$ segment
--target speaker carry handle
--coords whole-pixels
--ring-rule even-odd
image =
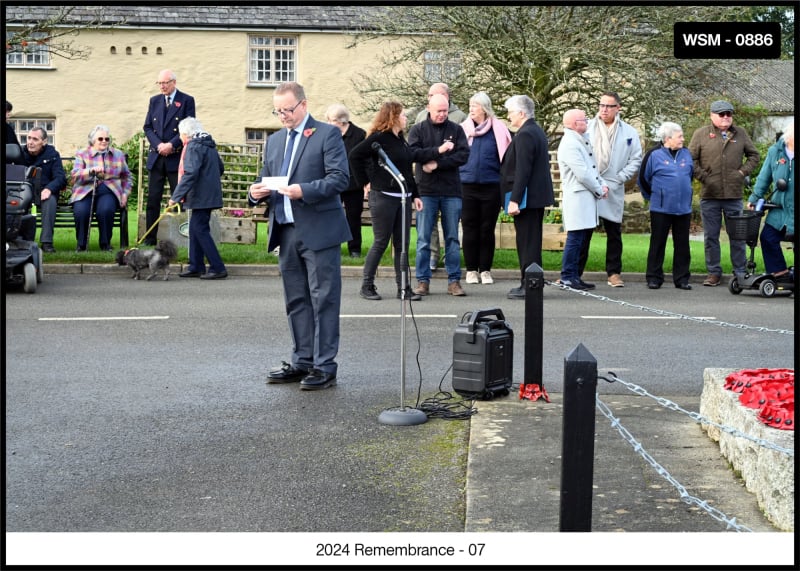
[[[469,314],[468,325],[468,332],[472,334],[471,339],[467,340],[468,343],[475,343],[475,325],[479,320],[490,316],[494,316],[500,321],[505,321],[504,315],[501,309],[497,308],[490,309],[486,309],[474,311]],[[465,315],[461,322],[463,324],[467,319],[467,315]]]

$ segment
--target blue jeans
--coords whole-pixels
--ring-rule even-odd
[[[432,273],[430,267],[430,241],[434,223],[436,219],[435,213],[440,212],[445,244],[445,266],[448,276],[448,283],[459,281],[461,277],[460,256],[460,245],[458,235],[459,220],[461,216],[462,202],[461,197],[422,196],[423,210],[417,213],[416,223],[418,236],[416,251],[416,279],[421,282],[430,283]]]
[[[579,281],[580,273],[580,257],[582,248],[585,242],[592,234],[593,228],[577,230],[568,231],[563,252],[562,261],[561,280],[574,284]]]

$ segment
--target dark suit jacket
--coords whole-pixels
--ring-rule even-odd
[[[193,97],[176,89],[172,103],[164,119],[165,103],[165,95],[159,94],[151,97],[144,125],[144,131],[150,145],[147,162],[147,170],[152,169],[158,156],[157,147],[161,142],[172,142],[174,152],[167,157],[167,171],[178,171],[182,144],[178,129],[179,122],[187,117],[196,117],[195,102]]]
[[[291,201],[295,227],[304,243],[312,250],[322,250],[352,239],[341,200],[340,194],[347,189],[349,181],[349,168],[347,156],[340,130],[334,126],[316,121],[309,115],[304,130],[301,134],[289,176],[289,184],[300,184],[303,192],[303,199]],[[287,138],[287,131],[285,127],[267,139],[266,160],[260,176],[279,176]],[[280,233],[276,231],[276,225],[274,220],[275,202],[283,199],[283,195],[273,191],[269,197],[269,229],[268,252],[280,245]]]
[[[552,180],[550,172],[550,163],[547,137],[539,125],[532,119],[527,119],[516,132],[504,156],[500,171],[502,193],[511,192],[511,199],[521,205],[526,188],[528,193],[526,208],[542,208],[554,204],[554,194]]]

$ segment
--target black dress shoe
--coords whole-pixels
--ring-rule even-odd
[[[276,384],[296,382],[307,376],[309,374],[309,370],[296,367],[283,361],[282,364],[279,368],[271,370],[268,374],[267,383]]]
[[[692,288],[692,286],[690,284],[686,283],[677,283],[679,284],[675,284],[675,287],[679,289],[686,290],[691,290]]]
[[[648,281],[647,283],[647,287],[650,289],[659,289],[661,286],[661,284],[657,282],[653,281]]]
[[[186,278],[198,278],[204,275],[200,272],[190,271],[184,271],[179,274],[179,277]]]
[[[86,249],[88,248],[79,246],[76,248],[76,252],[84,252],[88,250]]]
[[[41,245],[41,249],[43,252],[50,253],[55,253],[56,251],[52,244],[53,243],[42,243]]]
[[[520,287],[514,288],[509,291],[506,298],[513,299],[525,299],[525,290],[521,285]]]
[[[300,383],[300,390],[322,390],[336,385],[336,375],[332,373],[328,373],[315,369],[311,369],[306,377],[304,377]]]
[[[208,271],[199,277],[202,279],[224,279],[228,277],[227,271],[218,272]]]
[[[596,288],[595,284],[590,282],[586,282],[579,278],[579,280],[578,280],[587,290],[591,290]]]

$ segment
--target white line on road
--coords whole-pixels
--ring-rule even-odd
[[[680,319],[680,316],[602,316],[598,315],[596,316],[588,315],[586,316],[581,316],[582,319],[618,319],[622,320],[627,319]],[[693,318],[698,319],[715,320],[716,318],[712,316],[696,316]]]
[[[340,318],[399,318],[401,314],[341,314]],[[441,314],[414,314],[413,318],[457,318],[457,315]],[[405,316],[410,319],[412,316],[410,313]]]
[[[102,321],[125,320],[154,320],[169,319],[169,316],[127,316],[105,317],[96,316],[98,317],[59,317],[39,318],[38,321]]]

